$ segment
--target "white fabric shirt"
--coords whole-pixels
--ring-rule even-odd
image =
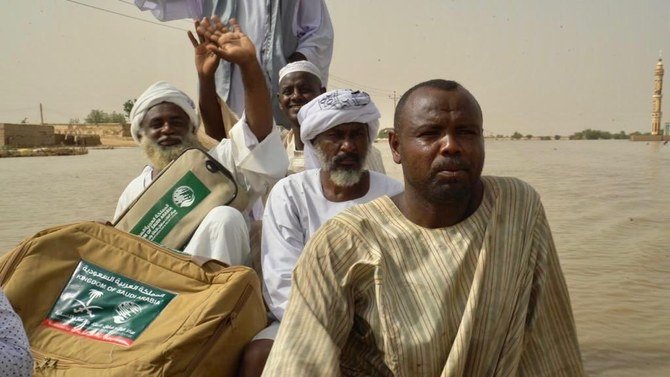
[[[327,87],[328,72],[333,50],[333,28],[323,0],[304,0],[299,2],[295,10],[293,29],[294,34],[298,39],[298,45],[296,52],[302,53],[308,60],[317,66],[322,74],[323,87]],[[261,61],[260,51],[267,29],[267,25],[264,21],[268,17],[264,2],[255,0],[238,1],[237,20],[242,30],[252,40],[257,49],[257,59]],[[245,107],[244,87],[242,81],[240,70],[237,66],[233,66],[232,70],[230,91],[227,103],[236,114],[240,114]]]
[[[231,130],[229,139],[224,139],[215,147],[208,152],[232,173],[240,187],[246,190],[248,198],[248,207],[246,211],[242,211],[245,215],[256,200],[267,193],[278,180],[285,176],[288,162],[279,131],[275,128],[262,142],[258,141],[246,122],[244,114]],[[121,195],[117,204],[114,219],[116,220],[125,210],[143,191],[152,181],[153,166],[146,166],[140,175],[131,181]]]
[[[316,65],[322,74],[323,87],[327,86],[328,73],[333,51],[333,30],[330,18],[324,0],[302,0],[297,3],[293,20],[293,32],[299,41],[296,51],[303,54],[308,60]],[[269,24],[267,11],[265,2],[256,0],[238,0],[236,18],[242,30],[252,41],[257,49],[257,59],[261,61],[260,49],[262,48]],[[244,88],[239,67],[232,65],[230,92],[227,102],[230,108],[237,114],[241,114],[245,107]],[[170,3],[171,13],[163,15],[165,20],[203,17],[197,11],[203,7],[194,7],[187,1]],[[154,0],[152,1],[142,1],[138,6],[142,9],[150,9],[164,5],[164,1]]]
[[[332,202],[325,198],[320,181],[320,169],[312,169],[291,175],[278,182],[270,193],[263,218],[263,226],[261,250],[261,261],[264,283],[264,296],[269,309],[277,319],[281,320],[285,312],[290,292],[292,271],[306,243],[322,224],[342,211],[357,204],[365,203],[384,195],[392,196],[403,191],[403,184],[380,173],[370,171],[370,188],[365,196],[352,200],[343,202]]]
[[[318,68],[321,75],[322,86],[327,88],[329,68],[333,52],[333,30],[331,20],[325,4],[324,0],[301,0],[296,8],[296,16],[294,19],[293,30],[298,39],[298,46],[296,51],[301,53],[312,63]]]
[[[238,0],[237,9],[237,20],[241,29],[251,40],[256,48],[257,59],[261,62],[260,47],[262,46],[267,28],[265,21],[267,18],[267,10],[263,1],[253,0]],[[237,114],[241,114],[245,107],[244,87],[240,70],[237,65],[232,65],[231,70],[231,80],[229,96],[227,103],[231,110]]]
[[[5,294],[0,289],[0,376],[31,376],[32,372],[33,362],[27,337],[20,318],[14,311]]]

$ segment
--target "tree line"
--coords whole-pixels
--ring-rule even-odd
[[[94,109],[90,111],[88,115],[84,118],[84,122],[90,124],[113,123],[119,123],[123,124],[127,123],[130,117],[130,112],[136,100],[137,99],[130,99],[125,101],[123,105],[123,113],[113,111],[109,113],[103,110],[98,109]],[[70,124],[76,124],[80,123],[79,118],[70,119]]]
[[[591,129],[587,129],[582,131],[575,133],[568,138],[571,140],[597,140],[602,139],[606,140],[611,139],[629,139],[629,135],[627,135],[623,130],[618,133],[610,133],[609,131],[595,130]]]
[[[589,129],[585,129],[585,130],[573,133],[567,137],[571,140],[607,140],[611,139],[620,140],[627,140],[633,135],[648,135],[649,133],[634,132],[627,135],[625,131],[621,131],[617,133],[613,133],[608,131]],[[526,139],[530,140],[536,136],[530,134],[524,135],[518,132],[515,132],[509,137],[514,140]],[[537,136],[541,140],[559,140],[563,137],[559,135],[552,136]],[[497,135],[498,138],[504,138],[504,135]]]

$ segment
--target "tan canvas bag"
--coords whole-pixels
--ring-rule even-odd
[[[98,223],[85,222],[45,230],[26,240],[0,260],[0,283],[9,300],[23,321],[35,360],[35,376],[236,376],[240,356],[244,347],[266,324],[266,315],[260,291],[260,283],[254,272],[247,267],[228,267],[221,263],[210,261],[201,266],[186,255],[166,249],[141,238]]]
[[[244,190],[239,190],[234,178],[226,168],[203,150],[193,148],[185,151],[165,168],[113,224],[116,228],[142,237],[172,249],[180,249],[186,244],[209,211],[217,206],[230,205],[241,210],[246,206],[246,198]]]

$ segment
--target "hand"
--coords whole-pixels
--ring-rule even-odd
[[[235,19],[231,19],[228,26],[224,26],[215,15],[211,21],[204,19],[198,27],[198,33],[213,43],[207,44],[207,50],[215,54],[220,58],[238,65],[243,65],[256,60],[256,51],[255,47],[251,41],[241,30],[239,25]]]
[[[213,77],[219,64],[219,57],[214,53],[207,49],[207,45],[213,44],[207,40],[204,34],[199,31],[200,27],[200,21],[195,21],[195,26],[198,39],[196,39],[191,31],[188,31],[188,36],[194,48],[196,70],[199,76],[206,77]]]

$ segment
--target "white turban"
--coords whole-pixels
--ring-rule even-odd
[[[281,83],[281,80],[288,74],[295,72],[306,72],[312,74],[318,78],[321,83],[323,81],[319,69],[312,63],[305,60],[290,63],[280,69],[278,82]]]
[[[196,111],[194,102],[183,92],[167,82],[159,81],[149,87],[136,101],[130,113],[131,127],[131,134],[134,140],[139,143],[140,126],[146,114],[151,107],[164,102],[172,103],[178,106],[189,116],[194,134],[199,125],[199,118]]]
[[[368,128],[369,142],[373,142],[376,138],[379,125],[380,113],[368,94],[364,92],[347,89],[340,89],[324,93],[302,106],[297,117],[300,124],[300,137],[304,144],[305,169],[319,168],[319,163],[311,141],[318,135],[332,128],[341,124],[355,122],[367,124]]]

